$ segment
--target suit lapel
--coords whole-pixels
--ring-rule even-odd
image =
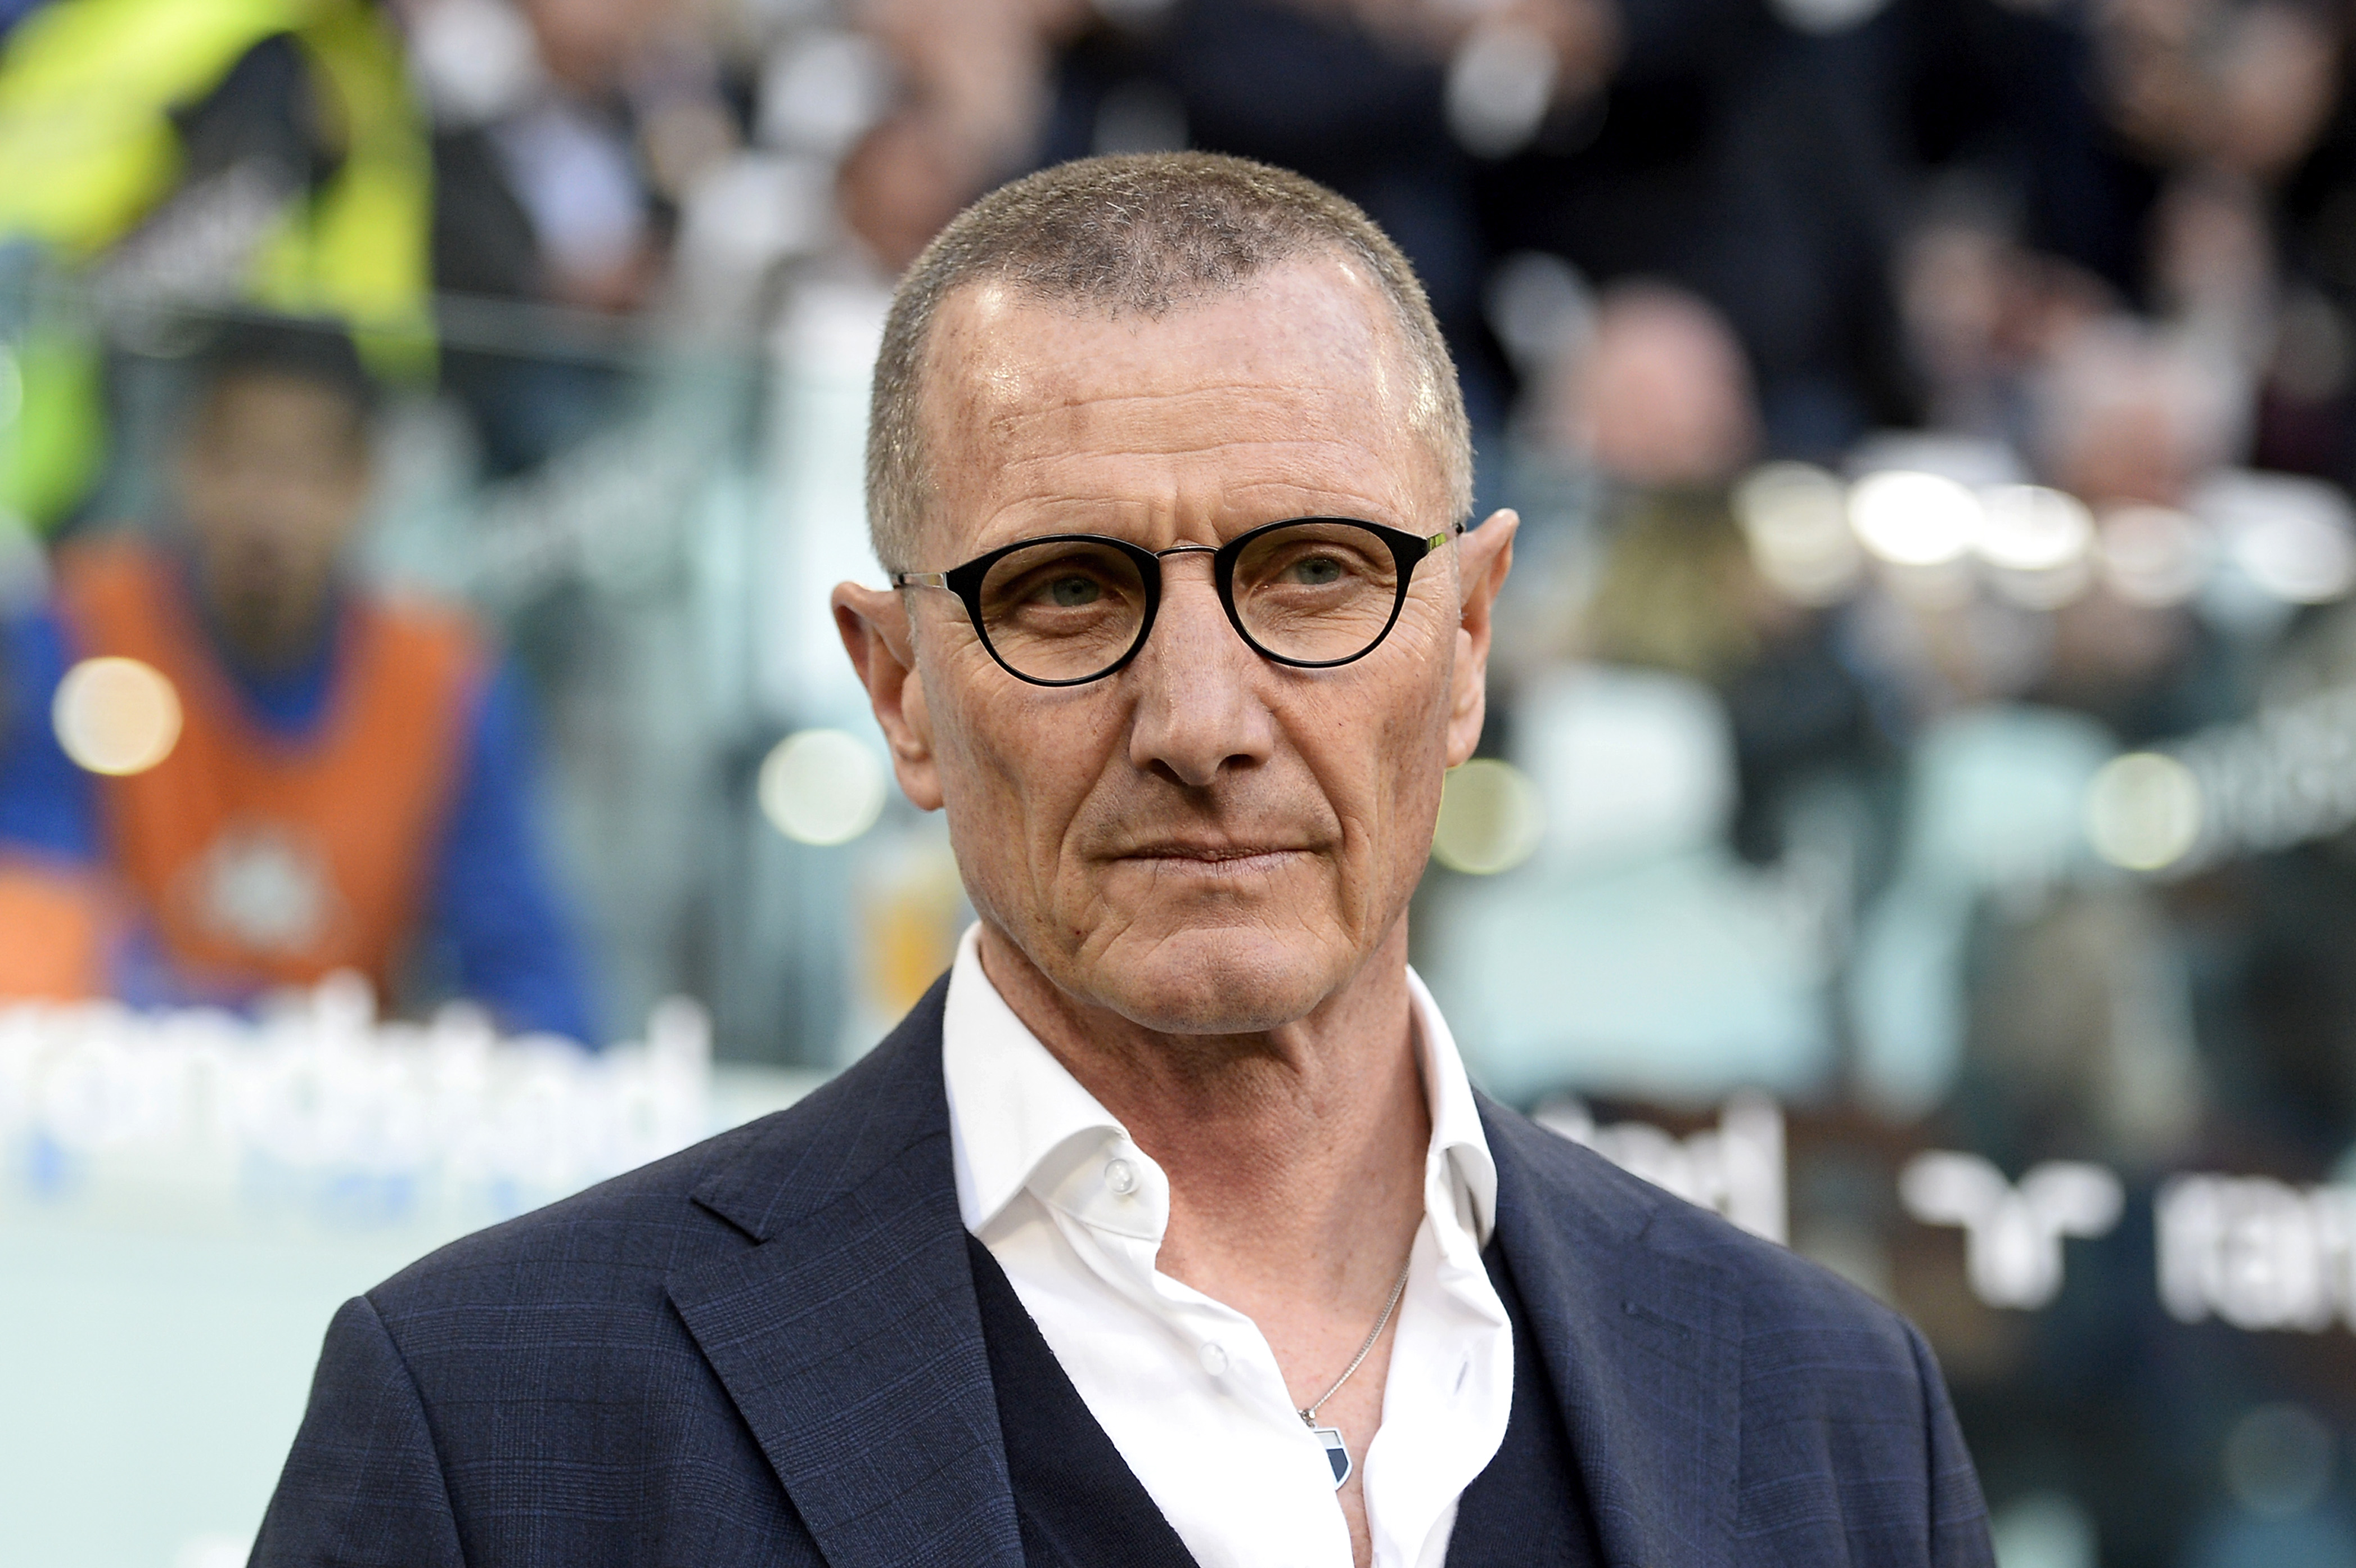
[[[1608,1565],[1618,1568],[1729,1563],[1737,1477],[1740,1306],[1716,1272],[1698,1261],[1655,1245],[1646,1233],[1657,1204],[1633,1205],[1619,1188],[1625,1180],[1594,1155],[1483,1100],[1483,1122],[1499,1176],[1496,1230],[1565,1419]]]
[[[831,1568],[886,1568],[920,1560],[1022,1568],[1020,1535],[952,1173],[939,1047],[944,981],[869,1058],[785,1114],[694,1196],[757,1244],[670,1277],[669,1297],[743,1415]],[[1631,1202],[1622,1177],[1594,1155],[1484,1101],[1483,1119],[1500,1178],[1495,1228],[1566,1423],[1610,1568],[1729,1563],[1736,1477],[1740,1306],[1716,1270],[1647,1237],[1661,1194]]]
[[[757,1245],[672,1276],[669,1294],[832,1568],[883,1568],[919,1561],[1022,1567],[1019,1531],[952,1174],[939,1037],[945,981],[862,1062],[789,1112],[695,1194],[697,1202],[745,1231]]]

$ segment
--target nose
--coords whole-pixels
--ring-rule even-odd
[[[1131,765],[1188,788],[1208,788],[1229,768],[1248,768],[1266,760],[1273,747],[1275,721],[1254,690],[1268,668],[1230,627],[1209,579],[1209,562],[1189,555],[1165,560],[1162,602],[1151,634],[1122,676],[1134,693],[1130,738]]]

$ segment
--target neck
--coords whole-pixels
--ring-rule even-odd
[[[251,621],[222,621],[220,630],[221,639],[236,664],[257,677],[282,677],[316,659],[324,640],[325,626],[319,618],[291,628],[256,624]]]
[[[187,549],[180,558],[179,568],[188,598],[216,648],[237,671],[265,679],[289,674],[318,660],[335,631],[337,616],[337,591],[332,581],[310,592],[295,595],[262,594],[227,584],[200,549]]]
[[[270,602],[225,603],[220,595],[208,597],[203,612],[223,652],[239,671],[262,679],[283,677],[309,666],[321,657],[336,626],[332,596],[294,607]]]
[[[1162,1271],[1254,1316],[1305,1292],[1344,1308],[1365,1298],[1380,1308],[1422,1216],[1424,1167],[1430,1134],[1429,1105],[1415,1047],[1403,920],[1348,983],[1303,1019],[1261,1034],[1177,1036],[1151,1030],[1058,988],[1006,938],[985,924],[981,950],[984,970],[1014,1013],[1166,1172],[1172,1187],[1172,1213],[1157,1263]]]

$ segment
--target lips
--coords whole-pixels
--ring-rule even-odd
[[[1166,843],[1141,846],[1114,858],[1118,861],[1148,865],[1159,875],[1219,878],[1275,872],[1287,863],[1309,854],[1307,847],[1298,845]]]
[[[1294,843],[1241,843],[1230,842],[1158,842],[1120,851],[1114,858],[1171,860],[1214,864],[1305,853],[1309,846]]]

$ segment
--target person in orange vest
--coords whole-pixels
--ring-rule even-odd
[[[520,682],[462,614],[369,592],[355,582],[348,563],[369,487],[372,386],[348,336],[326,325],[277,321],[230,327],[202,357],[175,465],[165,527],[91,535],[59,550],[48,602],[8,628],[0,746],[0,923],[26,928],[27,942],[0,932],[0,950],[34,950],[26,922],[71,892],[59,878],[85,871],[80,915],[45,960],[19,958],[18,994],[69,994],[102,972],[105,988],[137,1003],[232,1002],[353,969],[394,1000],[440,982],[487,1005],[504,1027],[593,1039],[580,950],[535,847],[530,733]]]

